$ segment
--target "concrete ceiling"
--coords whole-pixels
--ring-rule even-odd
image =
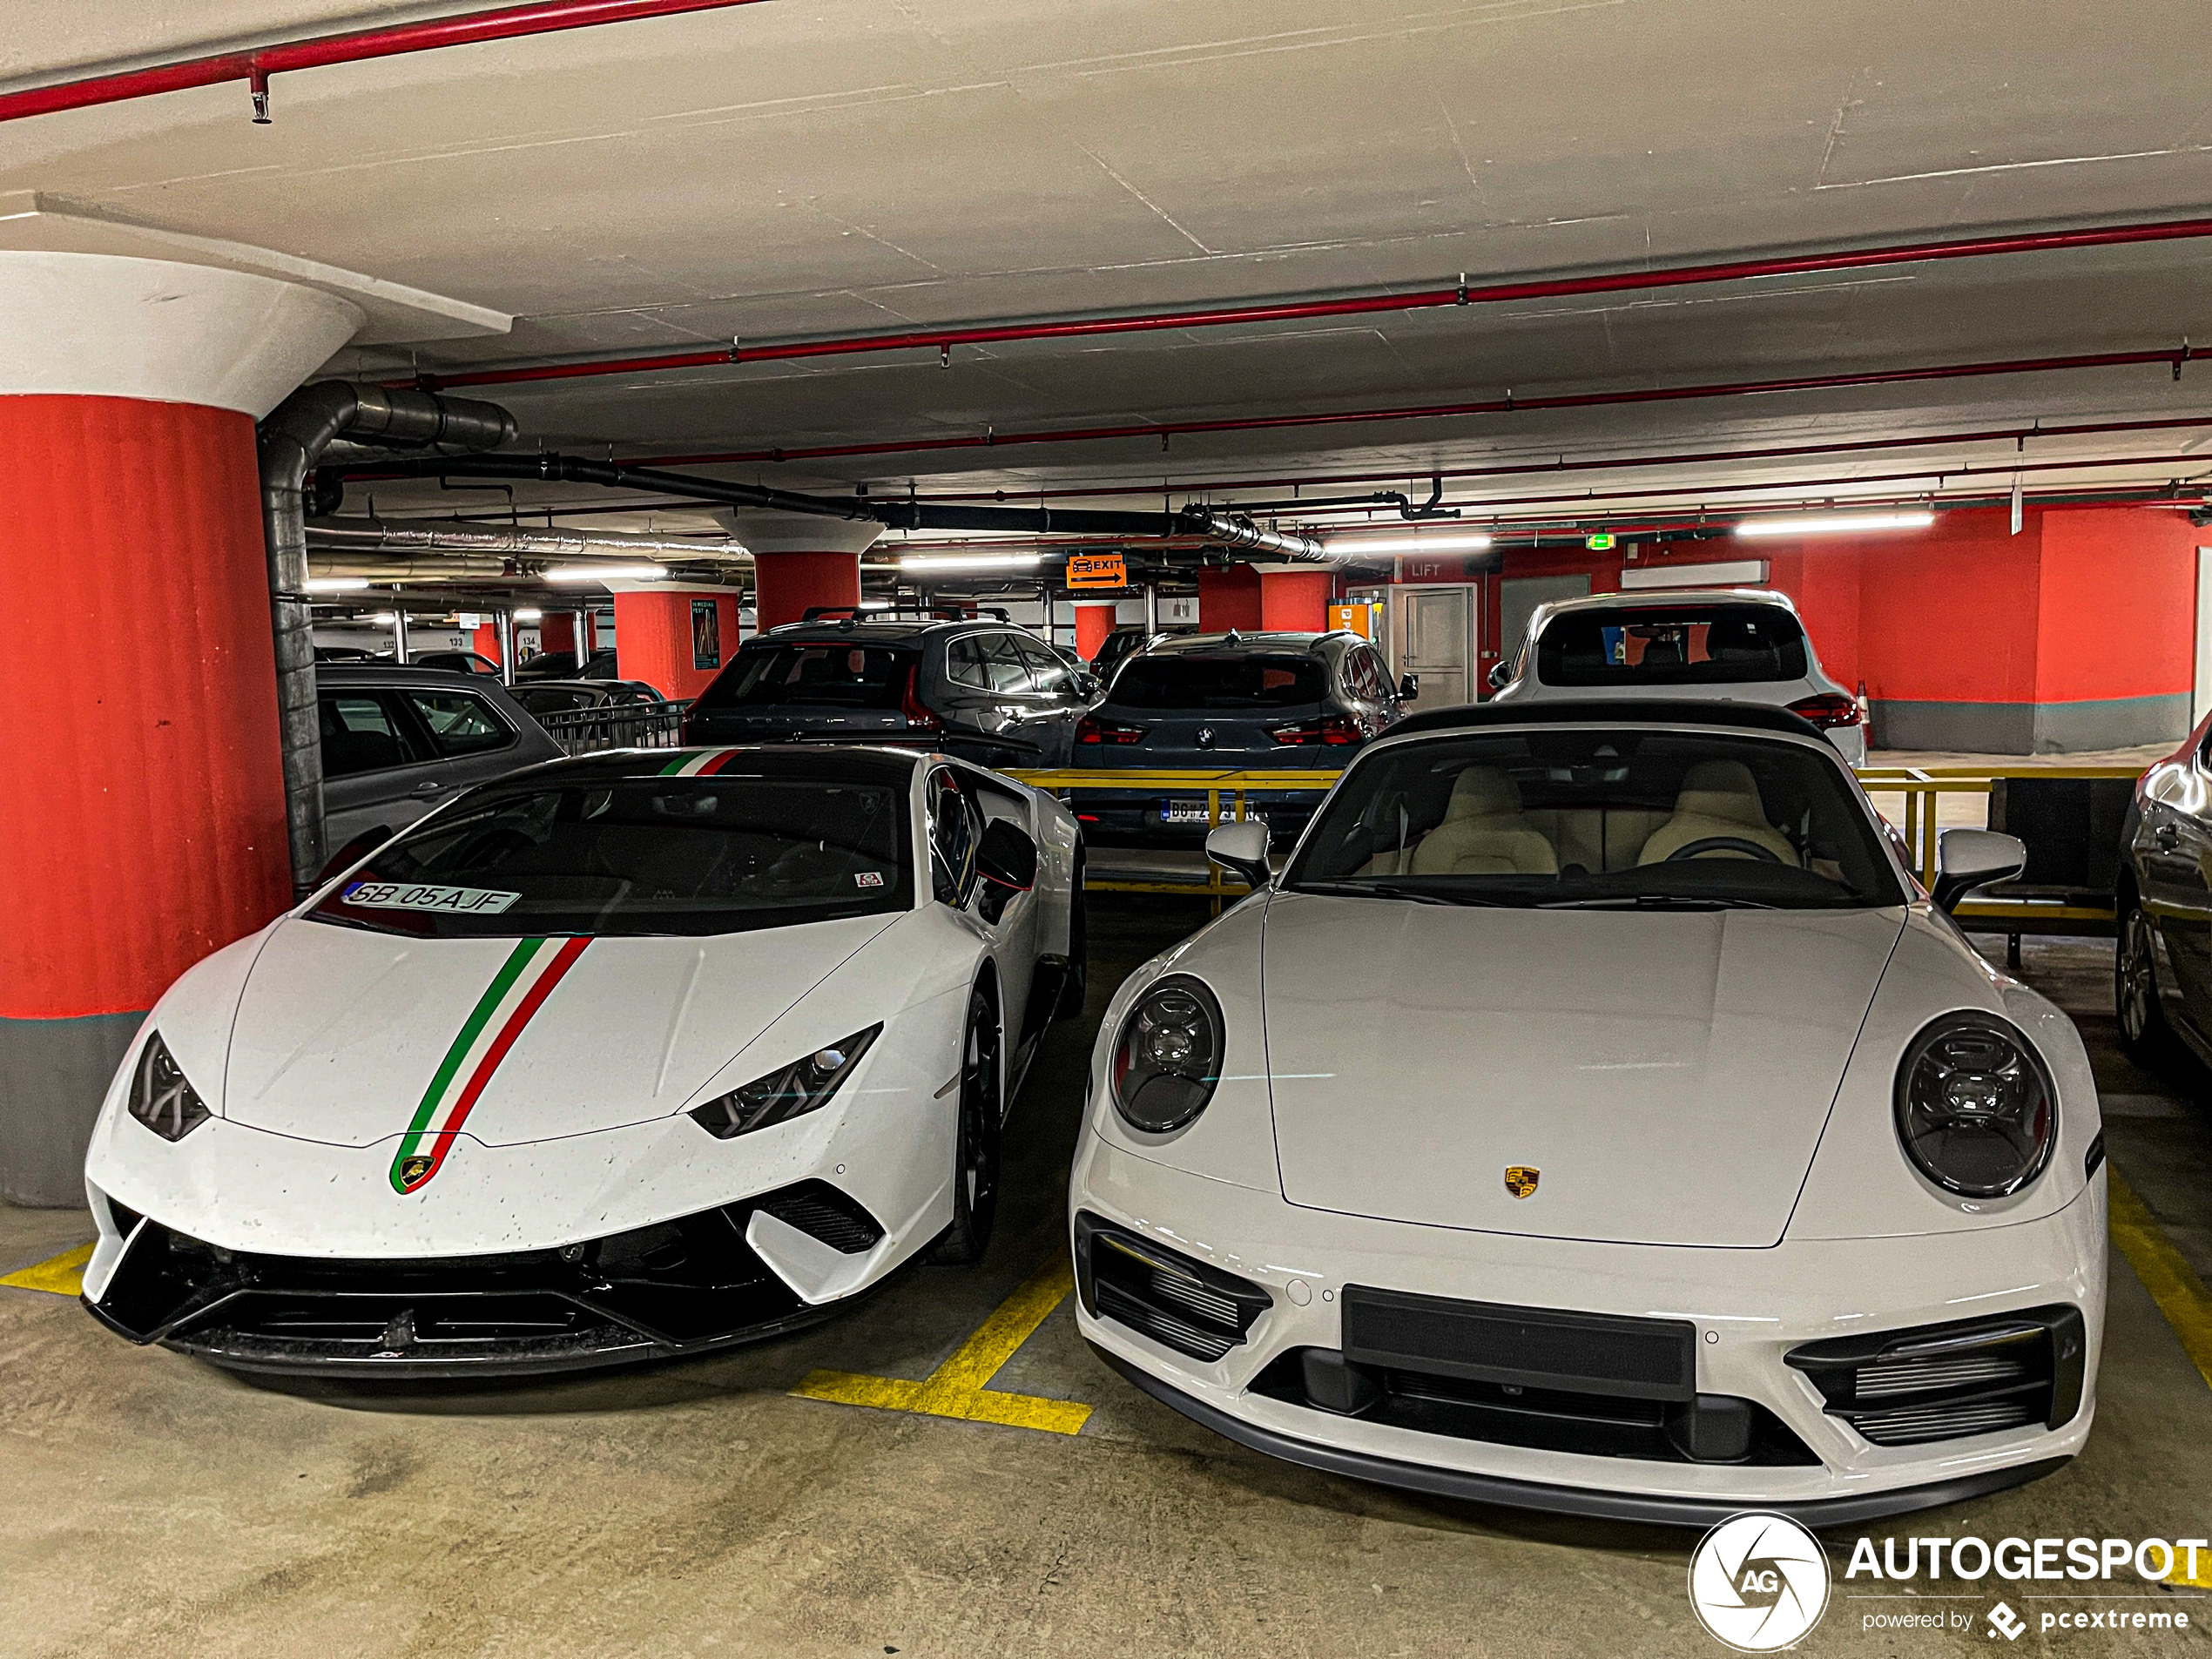
[[[253,243],[517,315],[512,335],[348,353],[331,371],[384,374],[1053,315],[1090,314],[1669,263],[2202,212],[2212,200],[2212,118],[2188,43],[2206,7],[1844,1],[1814,9],[1696,0],[768,0],[768,3],[279,77],[273,126],[249,125],[243,87],[220,87],[0,125],[0,191],[23,190],[180,233]],[[499,388],[530,442],[640,455],[869,442],[1080,424],[1212,419],[2151,347],[2212,341],[2211,243],[2188,241],[1405,315],[976,348],[738,367]],[[2149,368],[1597,410],[1199,436],[721,469],[791,487],[853,482],[934,492],[1125,485],[1150,497],[1224,481],[1435,469],[2212,412],[2211,363],[2182,375]],[[12,0],[0,73],[20,85],[112,65],[459,9],[241,0],[154,10],[124,0]],[[1987,442],[1936,450],[1454,484],[1458,500],[1675,488],[1677,503],[1737,504],[1720,486],[2005,463],[2016,446]],[[2028,458],[2160,456],[2138,467],[2033,475],[2033,487],[2128,485],[2212,472],[2204,430],[2035,442]],[[435,490],[390,486],[379,509],[429,508]],[[549,504],[596,499],[569,489],[523,494]]]

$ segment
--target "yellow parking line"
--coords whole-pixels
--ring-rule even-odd
[[[2207,1384],[2212,1386],[2212,1295],[2160,1227],[2148,1210],[2109,1162],[2109,1231],[2114,1240],[2152,1297]]]
[[[1074,1288],[1072,1272],[1067,1259],[1056,1256],[1035,1272],[954,1354],[921,1382],[826,1371],[811,1372],[792,1393],[795,1397],[1069,1434],[1080,1431],[1094,1408],[1086,1404],[988,1390],[986,1386]]]
[[[10,1275],[0,1276],[0,1285],[73,1297],[82,1292],[82,1272],[94,1252],[95,1244],[88,1243]]]

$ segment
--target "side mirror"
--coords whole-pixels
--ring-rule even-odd
[[[1487,684],[1493,691],[1501,690],[1513,679],[1511,666],[1507,662],[1501,661],[1489,669],[1487,678]]]
[[[1936,906],[1951,914],[1971,891],[1991,883],[2017,878],[2027,867],[2027,851],[2023,842],[2012,835],[1985,830],[1962,828],[1943,831],[1939,838],[1936,880],[1932,897]]]
[[[355,836],[330,857],[316,879],[317,887],[328,882],[380,846],[392,838],[394,832],[390,826],[378,826]]]
[[[1096,673],[1085,671],[1076,675],[1076,687],[1079,696],[1087,700],[1097,698],[1102,693],[1103,689],[1103,683]]]
[[[1247,819],[1220,824],[1209,832],[1204,846],[1208,859],[1256,890],[1267,885],[1273,878],[1267,857],[1271,838],[1270,826],[1263,820]]]
[[[977,853],[977,871],[986,880],[1011,892],[1028,891],[1035,886],[1039,850],[1030,836],[1013,822],[998,819],[989,823],[983,834]]]
[[[1418,698],[1418,676],[1406,673],[1400,678],[1398,687],[1398,694],[1400,698],[1410,700]]]

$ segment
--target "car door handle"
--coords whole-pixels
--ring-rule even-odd
[[[442,792],[446,786],[441,783],[434,781],[427,781],[416,786],[412,792],[419,796],[428,796]]]
[[[2178,829],[2170,825],[2161,825],[2155,829],[2152,839],[2156,849],[2161,851],[2174,851],[2177,846],[2179,840]]]

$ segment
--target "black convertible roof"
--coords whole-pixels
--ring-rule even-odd
[[[617,749],[550,761],[510,773],[484,787],[496,788],[512,783],[590,783],[670,775],[685,762],[703,757],[728,757],[711,776],[758,777],[829,783],[882,783],[903,788],[925,752],[853,744],[691,745],[678,749]]]
[[[1821,731],[1797,714],[1774,705],[1737,701],[1645,698],[1498,703],[1464,705],[1417,712],[1388,727],[1383,736],[1392,738],[1415,733],[1548,724],[1588,725],[1628,725],[1669,726],[1722,726],[1821,739]]]

